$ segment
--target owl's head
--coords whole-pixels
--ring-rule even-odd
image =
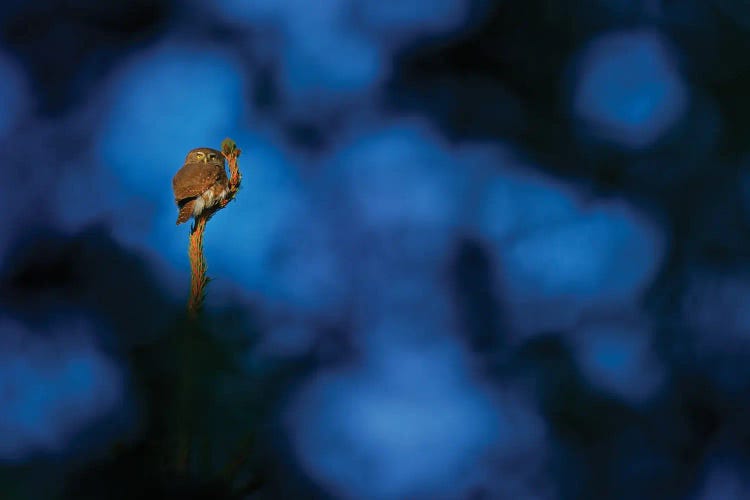
[[[218,165],[223,167],[224,165],[225,158],[222,152],[211,148],[202,147],[200,148],[196,148],[190,151],[186,157],[185,163],[191,163],[200,162]]]

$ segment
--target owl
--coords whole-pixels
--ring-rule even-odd
[[[179,211],[176,223],[178,225],[187,221],[192,217],[197,217],[205,210],[217,204],[226,197],[228,189],[228,180],[225,168],[225,157],[220,151],[209,148],[196,148],[189,152],[183,165],[175,175],[172,182],[175,200]]]

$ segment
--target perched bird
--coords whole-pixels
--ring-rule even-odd
[[[225,157],[220,151],[209,148],[196,148],[189,152],[183,165],[174,176],[172,184],[176,203],[179,209],[176,225],[186,222],[192,217],[197,217],[206,209],[215,205],[226,197],[228,189],[228,180],[225,168]]]

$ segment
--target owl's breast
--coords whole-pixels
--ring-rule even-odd
[[[195,200],[193,215],[197,216],[205,210],[214,206],[224,199],[225,199],[228,193],[226,186],[218,183],[205,191],[199,196]]]

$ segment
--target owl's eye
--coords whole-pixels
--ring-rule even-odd
[[[195,154],[197,158],[202,158],[204,155],[204,153],[200,152],[196,152]]]

